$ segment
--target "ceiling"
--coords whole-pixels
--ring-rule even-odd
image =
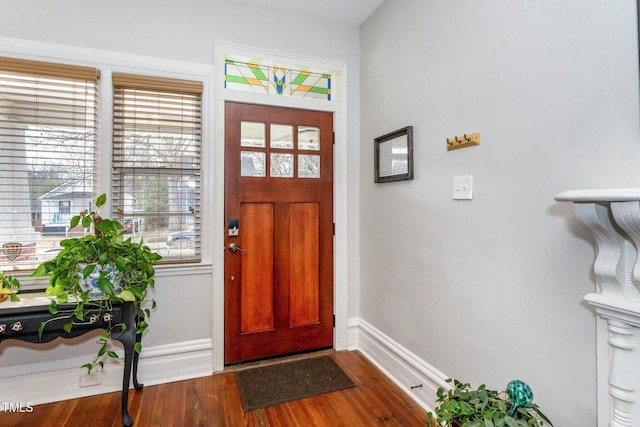
[[[227,2],[245,5],[258,8],[272,10],[278,12],[300,16],[357,27],[358,27],[369,17],[384,0],[324,0],[320,1],[316,0],[222,0]]]

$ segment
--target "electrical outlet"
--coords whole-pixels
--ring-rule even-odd
[[[453,200],[471,200],[473,192],[473,176],[455,176],[453,179]]]
[[[97,372],[93,371],[95,372],[81,374],[80,379],[80,387],[85,387],[94,386],[102,384],[103,377],[102,376],[102,372]]]

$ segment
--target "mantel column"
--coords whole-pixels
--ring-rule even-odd
[[[596,278],[596,292],[585,296],[585,300],[594,307],[598,315],[607,322],[607,334],[598,334],[597,342],[606,342],[607,354],[599,354],[597,370],[608,374],[608,384],[598,383],[598,388],[607,387],[609,402],[598,402],[598,411],[600,415],[606,412],[609,416],[608,427],[627,427],[640,426],[640,294],[638,285],[640,281],[640,264],[638,258],[640,243],[640,189],[611,189],[607,190],[573,190],[557,195],[555,200],[573,202],[577,220],[590,230],[596,241],[596,258],[594,264],[594,271]]]

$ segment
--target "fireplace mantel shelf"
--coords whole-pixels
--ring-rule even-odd
[[[611,202],[640,201],[640,188],[614,188],[612,189],[595,189],[573,190],[565,191],[555,196],[556,201],[571,202]]]

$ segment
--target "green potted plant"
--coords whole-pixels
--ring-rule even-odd
[[[456,427],[516,427],[553,426],[549,419],[533,401],[533,395],[529,386],[520,381],[511,381],[505,391],[488,390],[484,384],[476,389],[471,388],[470,384],[461,382],[455,379],[447,379],[447,383],[453,383],[453,387],[446,389],[442,387],[438,388],[436,401],[439,405],[434,409],[435,415],[429,411],[428,416],[429,426]]]
[[[39,265],[33,273],[32,277],[49,276],[49,285],[46,290],[46,295],[53,297],[49,307],[50,314],[58,315],[40,325],[39,332],[40,336],[49,321],[64,318],[70,320],[62,327],[68,332],[76,325],[96,322],[97,313],[107,313],[112,310],[113,302],[131,302],[135,303],[137,326],[136,334],[141,334],[148,326],[147,322],[151,309],[155,308],[155,301],[151,301],[151,308],[142,306],[149,289],[154,287],[154,264],[162,258],[142,242],[135,242],[129,237],[125,237],[125,229],[119,221],[101,217],[97,211],[84,212],[72,218],[70,227],[74,228],[79,225],[94,232],[81,236],[60,241],[62,249],[55,258]],[[100,348],[92,363],[82,365],[90,371],[97,366],[104,367],[103,359],[106,355],[118,359],[116,352],[106,351],[113,327],[110,323],[106,334],[101,335],[99,340]],[[102,194],[95,202],[96,211],[106,202],[106,195]],[[135,351],[140,352],[141,346],[138,341],[135,346]]]
[[[20,300],[17,294],[20,287],[20,284],[18,280],[12,276],[0,270],[0,303],[8,298],[12,301],[16,302]]]

